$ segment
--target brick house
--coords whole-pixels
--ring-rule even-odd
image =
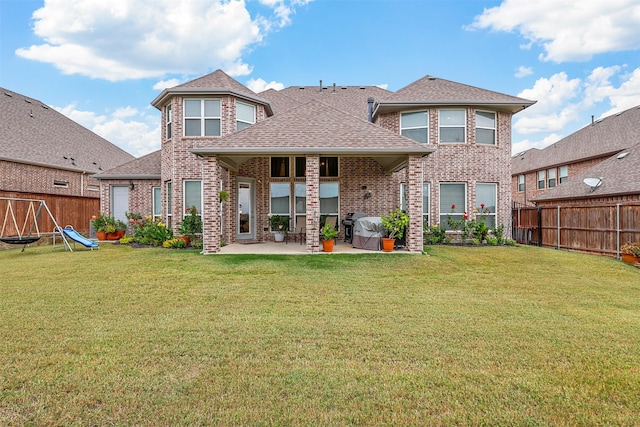
[[[117,169],[96,175],[100,182],[104,209],[115,185],[135,184],[131,196],[139,189],[146,194],[129,200],[129,211],[160,216],[176,230],[188,206],[196,206],[203,218],[203,253],[217,253],[221,242],[270,241],[269,216],[275,214],[289,216],[291,229],[303,223],[307,252],[317,252],[319,244],[318,230],[327,216],[343,219],[350,212],[364,212],[370,216],[380,216],[399,206],[409,214],[410,221],[405,240],[408,251],[421,252],[423,240],[423,225],[443,222],[447,215],[460,216],[483,203],[491,210],[490,221],[510,228],[511,190],[510,186],[511,120],[513,114],[533,104],[527,100],[433,77],[427,76],[395,92],[372,86],[336,86],[293,86],[279,91],[269,90],[257,94],[219,70],[205,76],[161,92],[151,103],[162,112],[162,148],[147,159],[139,159]],[[221,203],[218,196],[222,188],[230,193],[230,201]],[[160,179],[153,174],[160,169]],[[159,159],[152,168],[152,159]]]
[[[61,223],[72,225],[80,231],[88,230],[91,215],[97,213],[99,197],[99,182],[93,175],[103,170],[108,170],[135,158],[131,155],[40,101],[1,87],[0,100],[0,183],[0,196],[25,198],[46,199],[55,218]],[[77,206],[94,206],[84,212],[77,212]],[[52,228],[47,224],[48,232]]]
[[[640,123],[640,105],[599,120],[594,120],[588,125],[542,150],[531,149],[512,157],[512,193],[513,201],[521,205],[558,203],[561,199],[563,204],[614,203],[621,201],[640,200],[640,179],[632,173],[629,177],[636,177],[635,184],[629,179],[625,179],[622,171],[632,172],[626,165],[640,169],[640,165],[632,154],[639,141]],[[596,191],[592,191],[582,180],[588,177],[603,178],[602,183]],[[623,161],[616,161],[616,156],[629,148],[633,152]]]

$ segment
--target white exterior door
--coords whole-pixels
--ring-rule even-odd
[[[127,223],[126,212],[128,212],[129,190],[128,186],[111,186],[111,214],[116,220],[120,220]]]
[[[236,213],[236,240],[251,240],[255,239],[255,211],[254,180],[250,179],[238,178],[237,183],[237,202]]]

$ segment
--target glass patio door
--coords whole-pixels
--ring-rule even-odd
[[[250,179],[241,179],[239,178],[237,182],[237,188],[236,227],[236,240],[251,240],[255,239],[255,209],[254,180]]]

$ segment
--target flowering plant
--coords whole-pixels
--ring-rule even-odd
[[[409,223],[409,216],[403,211],[398,207],[386,215],[381,216],[382,225],[384,226],[388,233],[388,238],[392,239],[396,238],[401,239],[403,236],[406,228]]]
[[[621,248],[621,253],[633,255],[639,257],[640,257],[640,242],[636,242],[634,243],[628,243],[624,244]]]
[[[171,229],[166,227],[166,226],[159,217],[155,219],[150,215],[143,218],[141,215],[135,214],[128,214],[129,221],[133,230],[133,241],[145,245],[149,245],[158,246],[162,245],[164,241],[171,239],[173,237],[173,233]]]
[[[193,240],[196,234],[201,234],[203,230],[202,220],[195,206],[191,206],[186,209],[186,213],[180,226],[178,230],[180,234],[187,237],[191,240]]]

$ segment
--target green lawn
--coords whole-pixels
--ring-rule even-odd
[[[140,249],[104,244],[99,251],[53,252],[50,246],[0,252],[0,425],[154,425],[347,425],[628,426],[640,424],[640,271],[613,259],[532,247],[429,247],[430,255],[202,256],[192,250]]]

